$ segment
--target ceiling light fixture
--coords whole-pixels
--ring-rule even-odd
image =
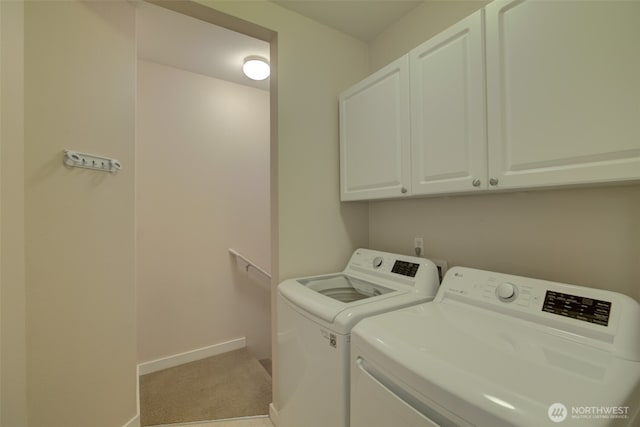
[[[264,80],[269,77],[270,73],[270,66],[268,60],[261,57],[255,56],[252,56],[245,58],[243,67],[242,68],[245,75],[250,79],[259,81]]]

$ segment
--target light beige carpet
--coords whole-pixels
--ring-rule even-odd
[[[263,366],[245,349],[241,349],[216,356],[145,375],[140,377],[140,408],[141,424],[145,426],[250,416],[268,414],[268,406],[272,399],[271,386],[271,378]]]

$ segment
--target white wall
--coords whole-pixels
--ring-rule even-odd
[[[369,44],[370,66],[370,72],[374,72],[445,29],[454,23],[478,10],[490,2],[490,0],[427,0],[389,27]]]
[[[277,153],[278,189],[278,209],[279,275],[275,280],[276,284],[284,278],[341,270],[354,249],[367,244],[367,205],[363,203],[341,204],[339,198],[338,94],[367,74],[368,58],[366,44],[342,33],[267,1],[200,1],[212,8],[267,28],[277,32],[277,86],[278,142]]]
[[[26,284],[15,295],[27,290],[27,356],[30,426],[85,425],[123,426],[135,412],[135,370],[136,355],[133,284],[134,188],[133,122],[135,50],[133,40],[133,11],[127,2],[67,2],[28,2],[26,14],[26,127],[25,156]],[[281,79],[272,98],[278,102],[278,151],[273,151],[272,164],[278,164],[280,187],[271,190],[283,196],[275,199],[277,234],[273,236],[280,259],[271,266],[281,273],[274,276],[274,285],[283,277],[340,269],[353,249],[367,244],[367,204],[340,205],[338,198],[338,148],[337,93],[367,74],[367,53],[365,44],[272,4],[261,2],[212,2],[213,6],[277,31]],[[117,156],[126,167],[116,177],[61,167],[61,150],[67,147]],[[5,186],[3,167],[3,210],[10,182]],[[2,247],[12,243],[3,230]],[[9,329],[19,333],[19,324]]]
[[[268,269],[270,265],[269,126],[269,92],[154,63],[140,60],[138,64],[136,160],[136,184],[138,360],[144,362],[223,342],[240,337],[247,337],[247,345],[260,358],[271,357],[269,321],[269,292],[244,274],[238,274],[235,263],[227,251],[232,247]]]
[[[529,192],[524,193],[445,197],[371,203],[371,247],[403,253],[411,253],[414,236],[425,237],[425,256],[449,261],[450,265],[459,265],[613,290],[627,294],[640,301],[640,270],[638,263],[640,256],[640,186]]]
[[[22,427],[27,425],[26,392],[26,310],[24,232],[24,39],[24,10],[22,1],[7,2],[3,1],[0,5],[1,22],[0,26],[1,52],[0,65],[0,92],[1,96],[0,113],[0,184],[1,203],[0,218],[1,241],[0,248],[0,403],[0,426]]]
[[[134,175],[135,19],[133,6],[129,2],[25,1],[25,139],[24,146],[27,339],[27,386],[29,427],[81,426],[104,427],[124,426],[136,413],[136,370],[134,260]],[[124,167],[117,175],[62,166],[62,151],[67,148],[119,158]]]
[[[370,203],[369,214],[370,247],[410,254],[413,249],[413,237],[424,237],[426,256],[448,260],[451,265],[461,265],[608,289],[625,293],[640,300],[640,185],[469,196],[443,197]],[[372,71],[405,53],[413,47],[483,6],[486,2],[459,2],[437,1],[427,2],[388,29],[371,44]]]

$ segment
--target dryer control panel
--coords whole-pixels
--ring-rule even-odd
[[[543,311],[600,325],[607,326],[609,321],[612,304],[612,302],[577,295],[567,294],[551,290],[546,290],[542,308]]]
[[[626,295],[606,290],[573,285],[462,267],[452,267],[447,274],[433,303],[463,303],[494,312],[498,315],[535,323],[557,332],[570,334],[572,338],[595,343],[599,347],[611,349],[624,353],[640,360],[640,335],[634,325],[640,325],[640,304]]]

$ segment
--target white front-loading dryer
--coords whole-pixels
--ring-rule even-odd
[[[286,280],[279,285],[277,303],[277,349],[276,414],[279,427],[347,427],[349,423],[350,331],[362,318],[433,300],[439,286],[438,269],[431,261],[420,258],[365,249],[357,249],[353,254],[344,271],[327,275]]]

